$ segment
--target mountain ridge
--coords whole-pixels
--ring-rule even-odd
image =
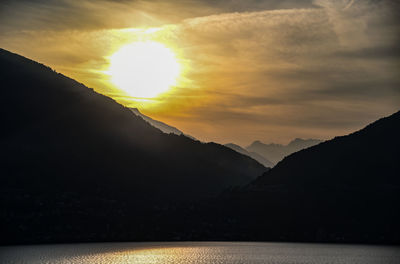
[[[276,164],[280,161],[286,156],[305,148],[313,146],[322,142],[321,140],[315,139],[306,139],[296,138],[291,141],[286,145],[273,143],[265,144],[258,140],[255,141],[244,149],[250,152],[255,152],[259,154],[268,160],[275,164]]]
[[[184,133],[180,130],[173,126],[167,124],[161,121],[157,120],[154,119],[141,113],[138,108],[131,108],[133,107],[129,108],[134,114],[141,117],[142,118],[147,122],[153,126],[159,129],[163,132],[168,134],[171,133],[178,135],[183,135],[188,137],[194,140],[198,140],[197,139],[191,136]]]
[[[49,242],[74,236],[81,241],[89,241],[91,236],[97,237],[98,230],[108,230],[112,225],[115,232],[128,218],[132,225],[128,231],[108,234],[111,236],[145,236],[141,227],[154,208],[162,208],[163,204],[206,199],[234,186],[246,184],[264,172],[266,168],[254,160],[216,143],[201,143],[182,135],[166,134],[155,128],[136,115],[129,109],[46,66],[0,48],[0,78],[3,101],[0,105],[0,118],[3,128],[0,132],[0,196],[2,203],[0,224],[7,229],[2,231],[1,243],[34,242],[47,234]]]
[[[25,142],[27,146],[36,140],[34,136],[44,142],[50,141],[49,148],[61,147],[70,148],[69,146],[57,141],[56,137],[64,136],[63,132],[67,130],[69,134],[65,134],[66,139],[71,143],[75,140],[85,139],[88,149],[101,148],[101,146],[95,146],[96,136],[106,139],[109,144],[108,148],[120,147],[128,150],[130,145],[137,152],[145,151],[149,147],[155,148],[160,154],[167,151],[175,144],[180,145],[184,148],[191,147],[195,149],[216,150],[221,154],[230,156],[249,164],[259,171],[264,170],[254,161],[234,154],[228,149],[218,144],[212,143],[204,144],[181,136],[165,134],[160,131],[138,117],[127,108],[119,104],[112,99],[97,93],[81,84],[52,70],[48,67],[42,65],[4,50],[0,50],[3,71],[1,81],[6,84],[18,86],[18,89],[2,89],[8,99],[1,107],[4,124],[8,124],[8,129],[1,132],[10,134],[8,138],[3,138],[2,143],[10,146],[10,142],[14,140],[15,144],[22,145],[16,137],[22,133],[28,134],[29,130],[31,135],[24,135],[23,139],[30,138],[31,142]],[[29,88],[21,86],[26,83],[25,79],[31,80],[34,85]],[[184,155],[186,159],[192,158],[200,152],[191,152],[191,155]],[[59,82],[57,86],[45,86],[54,81]],[[19,73],[25,78],[11,79]],[[123,140],[128,144],[120,145]],[[109,127],[106,122],[115,125]],[[15,112],[10,115],[10,108]],[[170,165],[165,164],[165,166],[172,169]],[[82,154],[87,149],[82,148]],[[202,159],[208,159],[206,154]],[[40,82],[39,86],[33,82]],[[245,176],[248,172],[241,172]],[[20,129],[25,126],[25,131]],[[256,172],[253,177],[258,176]],[[29,95],[30,99],[25,100]],[[15,106],[19,106],[16,110]]]
[[[400,117],[400,111],[386,117],[382,118],[370,124],[359,130],[344,136],[338,136],[332,139],[306,149],[301,150],[294,154],[292,154],[282,160],[276,167],[275,172],[281,168],[294,157],[298,157],[303,155],[315,153],[319,149],[323,148],[327,156],[329,151],[325,150],[327,148],[331,148],[335,144],[342,144],[346,143],[350,145],[348,152],[342,150],[335,156],[342,155],[348,155],[349,151],[354,156],[354,149],[358,148],[367,150],[368,148],[377,147],[381,148],[381,155],[385,155],[385,158],[388,158],[388,162],[392,162],[391,166],[396,164],[396,156],[400,158],[400,151],[396,151],[392,146],[400,147],[399,140],[396,139],[394,131],[400,133],[399,123]],[[375,138],[367,134],[378,133],[374,131],[381,129],[380,125],[384,124],[389,127],[385,129],[385,133],[381,132],[382,134],[386,134],[384,138]],[[392,151],[392,155],[386,155],[383,147],[375,142],[379,140],[387,143],[386,148]],[[368,157],[364,162],[370,165],[369,168],[374,167],[373,159]],[[336,164],[331,163],[329,170],[338,170]],[[364,138],[369,136],[373,139],[369,142]],[[259,177],[257,180],[266,179],[265,173],[264,176]],[[394,124],[386,125],[390,121]],[[352,138],[353,143],[348,139]],[[331,151],[332,154],[338,151]],[[393,141],[388,141],[389,137]],[[361,156],[361,151],[357,150]],[[315,155],[315,159],[317,160],[317,155]],[[301,166],[302,162],[297,164]],[[399,166],[395,167],[400,170]],[[326,161],[324,162],[328,163],[331,161]],[[310,164],[307,168],[311,168]],[[270,174],[275,173],[271,171]],[[355,140],[356,136],[358,141]],[[360,146],[352,146],[354,145],[358,145]],[[300,167],[296,168],[300,170]],[[385,170],[385,167],[381,168]],[[358,142],[355,144],[354,141]],[[370,161],[366,160],[370,159]]]

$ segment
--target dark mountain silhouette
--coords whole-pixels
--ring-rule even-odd
[[[217,214],[226,219],[230,222],[216,227],[210,233],[215,234],[220,230],[225,238],[237,240],[265,240],[376,243],[400,243],[400,171],[400,111],[388,117],[383,118],[350,135],[338,137],[292,154],[244,188],[226,193],[205,210],[210,215]],[[218,222],[213,216],[203,222]]]
[[[267,170],[262,165],[250,158],[218,144],[194,141],[182,135],[166,134],[150,125],[127,108],[71,79],[43,65],[4,50],[0,49],[0,78],[2,98],[0,113],[2,128],[0,132],[0,166],[1,216],[2,240],[9,242],[43,237],[45,231],[57,238],[57,232],[68,235],[79,234],[87,237],[90,232],[94,233],[101,229],[110,230],[111,226],[120,227],[123,221],[129,221],[135,230],[141,230],[140,221],[148,210],[178,201],[198,200],[215,195],[227,188],[248,183]],[[126,236],[134,231],[125,230]]]
[[[184,135],[194,140],[196,140],[195,138],[184,133],[178,129],[174,127],[157,120],[155,120],[150,117],[143,114],[136,108],[130,108],[131,111],[138,116],[139,116],[151,125],[159,129],[163,132],[168,134],[171,133],[178,135]]]
[[[266,159],[271,161],[275,165],[285,157],[293,153],[306,148],[313,146],[322,142],[321,140],[313,139],[303,139],[297,138],[293,140],[287,145],[275,144],[273,143],[269,144],[265,144],[257,140],[253,142],[250,146],[246,147],[246,151],[258,153]]]
[[[260,163],[266,167],[273,167],[274,165],[274,164],[259,154],[254,152],[250,152],[243,148],[238,145],[232,143],[228,143],[223,145],[234,150],[240,153],[248,156],[252,158]]]
[[[300,151],[287,157],[275,166],[275,168],[256,180],[255,184],[260,185],[290,184],[295,185],[306,185],[335,186],[335,184],[350,186],[354,185],[361,186],[375,186],[378,184],[395,186],[400,185],[400,111],[388,117],[383,118],[365,127],[365,128],[346,136],[341,136]],[[378,158],[372,153],[379,154]],[[312,164],[314,161],[318,165]],[[292,171],[296,171],[295,175]]]

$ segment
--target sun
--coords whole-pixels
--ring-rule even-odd
[[[152,41],[136,42],[126,45],[121,48],[110,57],[110,64],[108,74],[110,74],[112,83],[120,89],[123,90],[133,97],[138,98],[154,98],[167,91],[173,86],[175,86],[181,70],[180,64],[171,49],[160,43]]]

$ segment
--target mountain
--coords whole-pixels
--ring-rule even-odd
[[[217,237],[236,240],[262,240],[285,241],[373,243],[400,243],[400,162],[400,111],[392,115],[381,119],[352,134],[335,138],[306,149],[301,150],[286,157],[273,168],[269,170],[246,187],[226,193],[204,210],[203,215],[221,214],[221,220],[215,220],[213,216],[202,220],[207,223],[216,223],[229,218],[229,223],[221,224],[208,231]]]
[[[264,185],[277,184],[281,184],[306,185],[310,184],[324,186],[332,186],[336,184],[350,186],[376,186],[377,184],[388,185],[400,185],[400,111],[390,116],[379,120],[354,133],[344,136],[337,137],[331,140],[323,142],[315,146],[302,150],[287,157],[275,166],[275,168],[257,179],[256,183]]]
[[[198,142],[182,135],[166,134],[150,125],[127,108],[81,84],[38,63],[7,51],[0,48],[0,78],[2,97],[0,108],[0,121],[2,125],[0,132],[0,186],[2,241],[8,243],[17,242],[90,240],[104,237],[122,240],[126,237],[146,237],[142,225],[154,215],[152,210],[159,210],[176,202],[199,200],[216,195],[227,188],[248,183],[264,172],[266,168],[252,159],[219,144]]]
[[[297,138],[293,140],[287,145],[285,145],[270,143],[272,144],[265,144],[259,141],[255,141],[249,146],[245,149],[250,152],[254,152],[259,154],[268,160],[275,164],[282,160],[285,157],[293,153],[306,148],[313,146],[322,142],[321,140],[313,139],[303,139]]]
[[[130,108],[130,109],[135,115],[140,116],[140,117],[151,125],[159,129],[163,132],[168,134],[171,133],[178,135],[184,135],[194,140],[196,140],[195,138],[185,134],[183,132],[176,128],[172,126],[166,124],[160,121],[156,120],[153,119],[143,114],[136,108]]]
[[[273,163],[266,159],[262,156],[255,152],[249,152],[245,149],[241,147],[238,145],[232,143],[228,143],[223,145],[234,150],[244,155],[246,155],[252,158],[260,163],[266,167],[273,167],[274,165]]]

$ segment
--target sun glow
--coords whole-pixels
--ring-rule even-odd
[[[146,41],[144,42],[136,42],[126,45],[121,48],[110,57],[110,66],[108,72],[110,74],[112,83],[120,89],[123,90],[133,97],[138,98],[154,98],[167,91],[176,84],[181,71],[181,67],[173,51],[160,43],[152,41]]]

